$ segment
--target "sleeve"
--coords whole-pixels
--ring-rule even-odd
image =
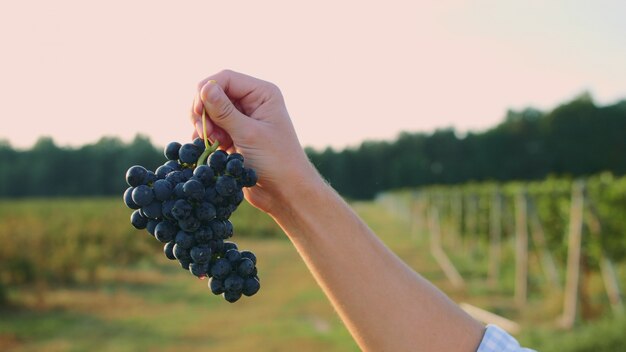
[[[482,340],[476,352],[535,352],[537,351],[521,347],[519,343],[516,339],[496,325],[488,324]]]

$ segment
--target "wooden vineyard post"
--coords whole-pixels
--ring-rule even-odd
[[[600,266],[601,274],[607,295],[614,315],[619,316],[623,316],[625,312],[617,277],[611,260],[607,256],[603,248],[601,251]],[[588,211],[584,215],[592,236],[601,236],[601,224],[593,201],[590,198],[587,202]]]
[[[463,279],[454,266],[443,250],[441,244],[441,237],[438,210],[436,206],[431,205],[429,215],[430,250],[433,256],[454,288],[462,288],[465,284]]]
[[[545,275],[552,288],[559,288],[559,280],[556,265],[553,257],[547,247],[544,229],[539,218],[539,215],[532,199],[528,199],[528,207],[530,219],[531,231],[531,235],[533,242],[540,253],[541,259],[541,264]]]
[[[490,212],[490,224],[489,229],[490,233],[489,252],[488,281],[489,285],[493,287],[497,286],[500,274],[501,242],[502,223],[501,219],[502,215],[502,197],[498,187],[495,191],[492,197]]]
[[[568,238],[568,254],[566,278],[564,297],[564,303],[563,314],[560,321],[561,326],[568,329],[572,328],[575,322],[577,309],[580,269],[582,234],[584,198],[584,182],[579,180],[573,183],[572,190],[572,195],[570,211],[569,231]]]
[[[516,215],[515,228],[516,226],[515,247],[516,256],[515,267],[515,302],[517,306],[521,307],[525,305],[527,301],[528,279],[528,237],[527,214],[527,200],[525,190],[521,190],[516,196],[516,204],[515,209]]]

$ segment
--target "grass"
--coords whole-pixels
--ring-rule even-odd
[[[6,304],[0,308],[0,351],[243,351],[247,350],[278,351],[358,351],[357,347],[290,243],[268,218],[249,207],[243,207],[235,215],[236,241],[240,248],[253,250],[257,255],[262,287],[257,295],[232,304],[210,294],[206,281],[198,280],[162,256],[159,244],[144,233],[133,230],[128,223],[128,209],[118,208],[119,199],[79,200],[32,200],[0,202],[0,234],[2,262],[0,281],[5,283]],[[468,302],[521,322],[527,328],[519,339],[538,350],[589,351],[582,347],[594,345],[594,336],[600,336],[610,343],[624,343],[623,320],[603,320],[596,324],[580,325],[575,332],[561,332],[551,328],[552,320],[547,319],[561,303],[558,297],[548,301],[541,295],[532,296],[527,309],[521,311],[513,307],[511,284],[495,289],[486,286],[480,275],[475,275],[464,290],[452,289],[429,253],[426,238],[422,233],[410,237],[410,224],[406,217],[392,214],[376,203],[353,203],[354,208],[397,255],[459,302]],[[29,280],[9,272],[5,263],[27,263],[36,269],[38,265],[50,265],[52,257],[64,262],[62,254],[74,255],[71,279],[55,280],[61,274],[48,274],[45,280]],[[480,272],[485,263],[477,255],[471,260],[461,253],[451,252],[452,259],[466,274]],[[88,260],[96,261],[93,278],[80,268]],[[22,256],[22,248],[35,248]],[[260,229],[261,236],[255,233],[256,226]],[[511,268],[503,267],[503,275]],[[124,253],[128,248],[134,255]],[[127,241],[123,246],[117,241]]]

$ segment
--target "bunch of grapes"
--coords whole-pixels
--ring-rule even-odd
[[[124,194],[124,203],[134,211],[130,216],[131,224],[138,229],[144,229],[164,245],[164,254],[169,259],[178,261],[183,269],[188,270],[198,278],[210,277],[209,286],[214,295],[223,295],[225,300],[232,303],[240,299],[242,295],[251,296],[258,292],[260,286],[256,265],[256,257],[251,251],[239,251],[235,242],[225,241],[233,236],[233,224],[228,220],[244,198],[242,187],[253,187],[257,181],[255,170],[244,167],[244,157],[238,153],[229,154],[205,144],[202,139],[198,138],[191,143],[183,144],[172,142],[165,147],[164,153],[168,161],[153,172],[137,165],[130,167],[125,176],[129,187]]]

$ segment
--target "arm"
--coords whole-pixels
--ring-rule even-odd
[[[271,215],[288,236],[347,327],[361,348],[368,351],[476,351],[485,327],[471,318],[440,291],[412,270],[387,248],[331,187],[325,183],[307,159],[298,141],[279,90],[274,85],[247,76],[227,71],[210,77],[200,83],[198,93],[192,109],[192,120],[196,123],[204,107],[213,122],[207,129],[213,137],[225,142],[225,148],[231,148],[243,153],[259,174],[258,186],[246,191],[246,197],[250,203]]]

